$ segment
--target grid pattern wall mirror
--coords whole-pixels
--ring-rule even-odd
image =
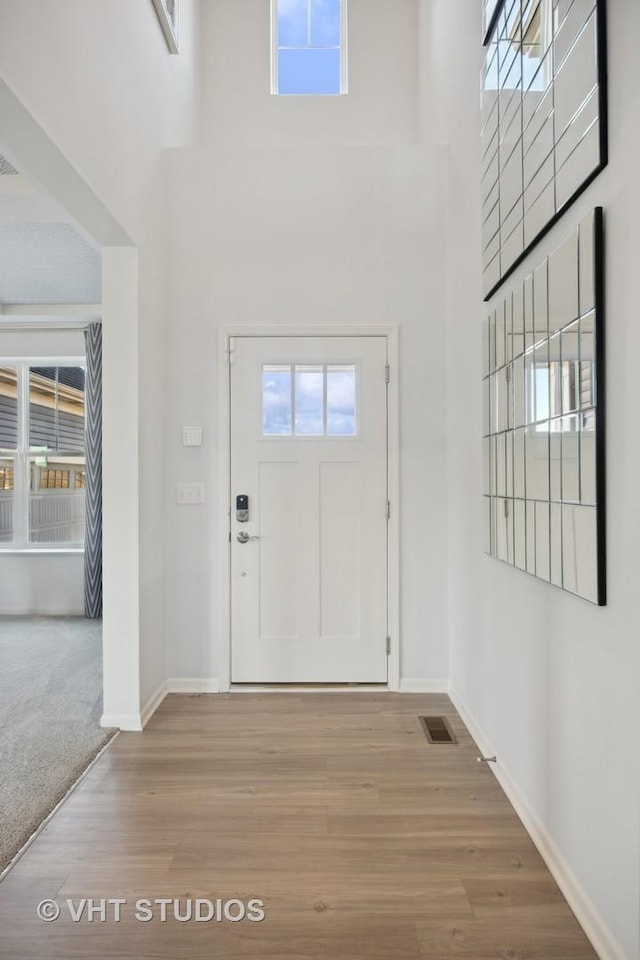
[[[501,7],[501,0],[483,0],[483,23],[482,27],[484,40],[483,41],[485,45],[489,42],[492,33]]]
[[[606,32],[605,0],[507,0],[501,5],[487,47],[482,76],[482,142],[483,266],[485,299],[490,297],[607,163]]]
[[[603,224],[602,209],[597,207],[572,235],[499,303],[484,324],[484,494],[487,554],[594,603],[605,604],[605,457],[603,385],[604,357],[604,327]]]
[[[179,0],[152,0],[163,33],[170,53],[173,54],[178,54],[179,50],[179,37],[178,33],[179,17]]]

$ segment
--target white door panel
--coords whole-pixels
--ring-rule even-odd
[[[386,507],[387,489],[386,337],[247,338],[238,337],[233,340],[231,371],[231,470],[232,682],[387,682],[387,594],[386,573],[387,551]],[[236,521],[235,500],[240,493],[249,496],[249,522]],[[355,424],[350,393],[353,377],[356,373]],[[265,430],[289,431],[288,435],[265,435]],[[238,543],[239,533],[256,539]],[[263,419],[263,388],[268,411]],[[295,368],[305,367],[296,381]]]

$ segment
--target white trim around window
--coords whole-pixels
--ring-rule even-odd
[[[279,88],[278,63],[279,42],[278,33],[278,0],[270,0],[271,10],[271,95],[287,98],[293,96],[335,96],[335,94],[281,94]],[[348,0],[340,0],[340,85],[339,96],[348,95]]]
[[[0,367],[15,369],[17,381],[17,445],[15,449],[3,448],[0,452],[0,459],[13,459],[13,541],[0,544],[0,555],[21,554],[84,553],[84,542],[65,541],[39,542],[29,541],[30,463],[38,453],[30,448],[29,437],[29,427],[30,367],[85,367],[85,357],[49,357],[0,357]],[[71,455],[82,456],[80,452]]]

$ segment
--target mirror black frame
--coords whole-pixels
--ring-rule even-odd
[[[605,312],[604,219],[602,207],[598,207],[574,229],[580,239],[584,230],[592,230],[592,260],[593,298],[583,317],[593,314],[595,339],[594,368],[595,398],[584,408],[581,403],[575,408],[578,416],[585,409],[595,415],[595,502],[565,498],[564,491],[557,497],[550,488],[547,495],[528,497],[529,490],[525,488],[524,496],[515,495],[515,462],[512,458],[511,492],[508,480],[499,472],[500,463],[492,461],[492,448],[499,449],[499,440],[507,450],[510,437],[512,446],[519,431],[536,425],[535,413],[526,415],[524,427],[508,411],[515,367],[520,357],[533,356],[540,345],[562,334],[562,326],[552,333],[549,321],[537,344],[534,339],[517,357],[507,349],[498,356],[496,330],[504,341],[508,342],[508,330],[499,318],[508,316],[508,302],[514,303],[513,289],[484,322],[483,401],[485,426],[483,430],[484,464],[483,501],[486,505],[484,522],[488,525],[487,554],[578,597],[600,606],[606,605],[606,455]],[[516,522],[515,501],[524,503],[525,524],[528,524],[528,505],[534,502],[548,505],[549,514],[567,507],[584,505],[595,508],[595,536],[594,553],[589,559],[595,566],[593,588],[582,593],[567,586],[564,577],[564,545],[561,538],[559,583],[554,577],[549,552],[550,568],[548,577],[519,564],[515,532]],[[509,516],[508,503],[513,504],[511,527],[512,543],[503,543],[495,525],[501,504],[505,507],[505,518]],[[514,290],[522,290],[525,298],[533,293],[533,278],[541,269],[548,277],[548,266],[554,255],[555,249]],[[511,370],[502,386],[493,393],[491,384],[506,368]],[[580,316],[564,324],[569,328],[583,318],[581,306],[577,311]],[[525,529],[524,557],[528,555],[528,525]],[[579,260],[576,264],[576,283],[580,283]],[[536,329],[535,308],[529,317]],[[525,437],[525,474],[528,468]],[[562,475],[564,468],[561,456],[559,466]],[[528,340],[525,321],[525,345]],[[526,381],[526,362],[523,366]]]
[[[606,0],[594,0],[597,37],[596,62],[598,90],[599,156],[597,164],[594,168],[528,243],[524,241],[524,247],[522,251],[492,285],[484,295],[484,302],[489,301],[512,274],[596,178],[608,164],[608,79],[607,56],[607,21]],[[485,47],[489,44],[498,26],[500,16],[508,0],[498,0],[483,41]]]
[[[507,0],[497,0],[494,11],[485,27],[485,32],[483,40],[483,46],[487,46],[496,27],[497,22],[501,12]],[[486,9],[487,0],[483,0],[483,10]]]

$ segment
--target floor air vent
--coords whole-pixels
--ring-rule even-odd
[[[446,718],[441,716],[420,716],[419,718],[424,729],[425,734],[429,743],[436,744],[446,743],[451,744],[457,744],[457,739],[453,733]]]

